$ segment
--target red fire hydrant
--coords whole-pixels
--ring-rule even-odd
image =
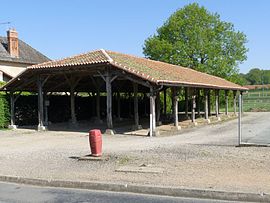
[[[89,131],[89,140],[91,152],[92,157],[93,156],[97,156],[97,157],[102,155],[102,135],[100,130],[98,129],[94,129]]]

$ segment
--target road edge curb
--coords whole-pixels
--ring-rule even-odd
[[[59,180],[50,180],[31,178],[27,178],[12,176],[0,176],[0,181],[3,182],[18,183],[22,184],[39,186],[56,187],[70,188],[79,189],[87,189],[104,191],[123,192],[127,192],[141,194],[158,195],[178,197],[197,198],[211,199],[224,200],[236,201],[263,202],[270,202],[270,194],[241,193],[233,192],[220,191],[197,189],[189,189],[178,187],[153,186],[149,185],[125,184],[112,183],[94,182],[71,181]]]

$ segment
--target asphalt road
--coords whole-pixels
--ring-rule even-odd
[[[270,128],[269,121],[270,113],[268,112],[262,112],[258,113],[254,112],[256,113],[244,113],[249,115],[248,116],[247,118],[243,117],[244,118],[242,124],[242,142],[246,143],[257,144],[270,144]]]
[[[43,202],[79,202],[102,203],[125,203],[130,202],[134,203],[138,202],[151,203],[160,203],[164,202],[171,203],[207,203],[227,203],[231,201],[210,200],[206,199],[180,198],[174,197],[147,195],[126,193],[112,192],[101,191],[85,190],[73,189],[57,188],[41,187],[15,184],[11,183],[6,183],[0,182],[0,203],[14,203],[21,202],[19,203],[30,202],[36,202],[34,203]]]

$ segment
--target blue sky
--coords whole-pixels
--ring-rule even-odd
[[[142,56],[142,47],[145,39],[155,33],[156,29],[161,26],[168,17],[178,9],[192,2],[197,2],[201,5],[205,6],[209,11],[219,13],[222,20],[232,22],[235,26],[236,30],[242,31],[247,35],[249,52],[247,61],[240,65],[240,72],[246,73],[250,69],[256,67],[263,69],[269,69],[269,53],[270,25],[269,27],[270,15],[270,0],[264,0],[257,1],[237,0],[200,0],[196,1],[186,0],[136,0],[132,1],[122,0],[115,0],[111,1],[107,0],[100,1],[96,0],[27,0],[21,1],[17,0],[7,1],[1,1],[1,8],[0,22],[12,21],[12,25],[0,25],[0,35],[5,35],[8,28],[13,27],[18,30],[20,38],[52,59],[56,59],[84,52],[102,48]]]

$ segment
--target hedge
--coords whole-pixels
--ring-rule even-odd
[[[0,128],[4,128],[8,127],[9,121],[10,116],[9,109],[8,97],[6,95],[2,94],[0,94]]]

